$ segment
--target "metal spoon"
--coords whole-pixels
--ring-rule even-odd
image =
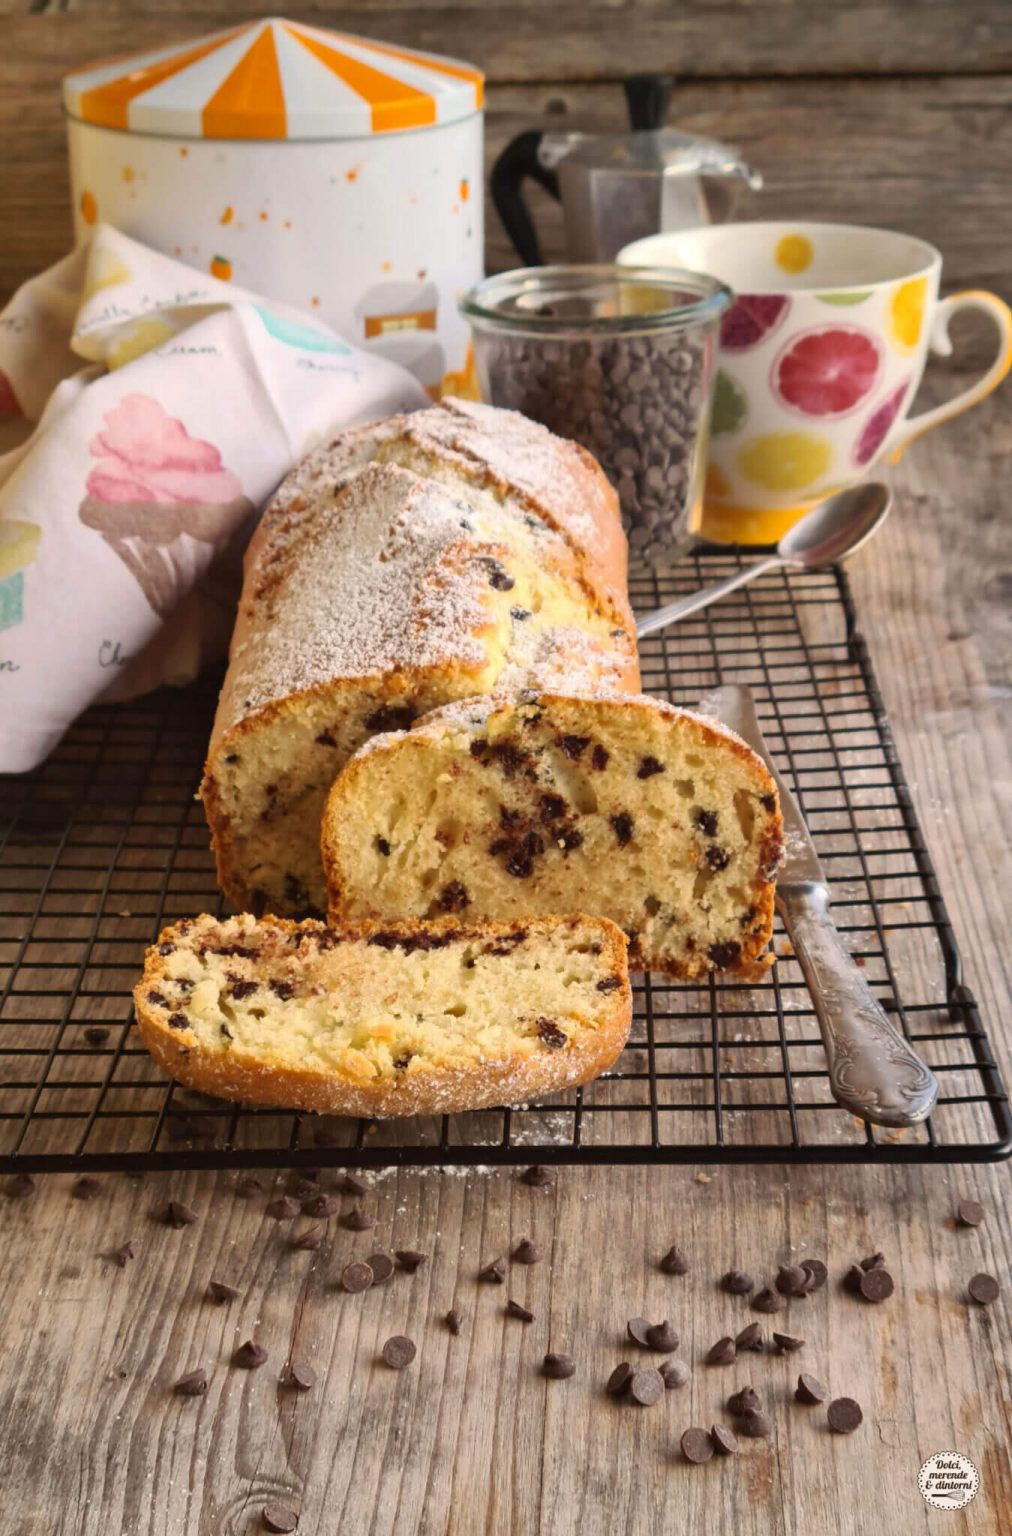
[[[891,506],[891,492],[884,484],[873,482],[856,485],[826,498],[806,514],[782,537],[774,553],[720,582],[643,616],[637,623],[637,636],[643,638],[709,605],[761,575],[784,565],[813,568],[836,563],[865,543],[883,522]]]

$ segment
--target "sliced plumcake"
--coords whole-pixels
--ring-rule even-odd
[[[300,923],[246,914],[224,920],[204,915],[166,928],[149,952],[134,995],[138,1026],[145,1045],[162,1067],[185,1086],[228,1099],[335,1114],[376,1117],[448,1113],[518,1102],[587,1082],[612,1065],[624,1046],[632,1018],[625,936],[609,921],[580,916],[546,917],[500,924],[465,920],[363,926],[341,930],[310,920]]]
[[[474,699],[441,709],[408,731],[377,736],[353,757],[332,788],[324,818],[322,848],[329,886],[331,920],[345,922],[388,917],[429,918],[439,914],[500,919],[580,909],[610,918],[628,934],[631,964],[691,980],[711,970],[744,970],[763,965],[773,919],[774,879],[782,848],[782,825],[775,786],[761,760],[730,730],[646,696],[581,696],[528,691],[513,699]]]

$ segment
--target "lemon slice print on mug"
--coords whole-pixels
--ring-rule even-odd
[[[735,462],[739,473],[752,484],[773,492],[794,492],[806,489],[828,473],[833,459],[832,445],[825,437],[809,432],[793,430],[759,435],[747,440],[738,451]]]
[[[775,248],[774,258],[778,266],[787,273],[795,275],[805,271],[811,264],[814,253],[811,241],[802,233],[788,233],[781,237]]]
[[[908,352],[916,348],[921,336],[927,295],[927,278],[922,276],[902,283],[895,290],[889,305],[890,330],[893,341],[903,351]]]

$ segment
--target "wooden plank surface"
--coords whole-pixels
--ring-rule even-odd
[[[928,1536],[946,1519],[967,1536],[1000,1536],[1012,1506],[1008,1169],[1001,1168],[565,1169],[551,1191],[531,1190],[507,1172],[406,1172],[372,1179],[363,1204],[378,1217],[375,1230],[354,1236],[332,1219],[318,1254],[291,1251],[287,1227],[264,1214],[273,1183],[251,1201],[236,1199],[232,1175],[106,1177],[94,1203],[72,1201],[69,1177],[52,1176],[27,1201],[0,1200],[0,1297],[7,1345],[0,1373],[0,1442],[6,1447],[0,1535],[238,1536],[259,1530],[262,1505],[276,1496],[300,1511],[299,1530],[347,1536],[410,1532],[557,1536],[709,1529],[719,1536],[821,1536],[825,1532]],[[993,496],[1012,466],[1012,424],[1000,399],[918,444],[896,472],[898,508],[882,535],[851,567],[859,604],[941,885],[1006,1078],[1010,1067],[1005,909],[1009,867],[1000,706],[1010,649],[1002,572],[1007,562]],[[701,1363],[708,1345],[753,1316],[715,1284],[732,1264],[766,1278],[781,1260],[825,1257],[833,1275],[828,1288],[773,1321],[807,1341],[800,1355],[751,1357],[724,1370]],[[673,1319],[694,1380],[650,1410],[612,1402],[601,1390],[613,1363],[628,1356],[623,1324],[631,1314]],[[749,1382],[769,1401],[777,1429],[773,1441],[747,1442],[740,1457],[692,1469],[677,1454],[682,1429],[721,1420],[725,1394]],[[928,1511],[916,1490],[917,1467],[930,1453],[957,1447],[981,1470],[982,1492],[959,1517]],[[429,1263],[364,1296],[345,1296],[336,1285],[342,1265],[379,1247],[427,1250]],[[789,1390],[801,1368],[862,1403],[866,1423],[850,1440],[828,1434],[824,1410],[797,1407]],[[898,1291],[883,1307],[866,1307],[839,1289],[849,1263],[880,1247],[887,1253]],[[524,1235],[544,1249],[543,1263],[511,1270],[507,1288],[479,1285],[476,1269]],[[399,1376],[377,1360],[384,1338],[403,1331],[419,1344],[417,1361]],[[966,1305],[965,1281],[981,1269],[999,1277],[1004,1293],[990,1310]],[[546,1348],[569,1350],[579,1365],[573,1381],[545,1382],[538,1369]],[[177,1233],[154,1218],[170,1193],[194,1206],[198,1223]],[[301,1396],[278,1383],[289,1358],[309,1360],[320,1381]],[[252,1335],[270,1351],[260,1372],[230,1366],[234,1346]],[[988,1213],[979,1230],[955,1229],[951,1217],[959,1197],[979,1197]],[[212,1379],[206,1398],[178,1399],[171,1383],[200,1364]],[[686,1279],[661,1276],[655,1260],[674,1241],[693,1259]],[[212,1276],[239,1286],[240,1301],[218,1309],[204,1295]],[[138,1256],[124,1271],[99,1256],[130,1237]],[[531,1306],[533,1325],[502,1317],[506,1293]],[[456,1339],[440,1321],[451,1304],[465,1316]]]

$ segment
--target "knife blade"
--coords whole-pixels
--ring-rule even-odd
[[[829,914],[830,894],[824,871],[797,802],[773,762],[764,740],[750,689],[727,684],[704,697],[698,710],[734,730],[763,761],[777,786],[784,826],[785,855],[777,881],[776,904],[810,993],[827,1055],[831,1090],[839,1103],[864,1121],[896,1127],[917,1125],[931,1113],[938,1095],[938,1081],[887,1015],[843,944]]]

